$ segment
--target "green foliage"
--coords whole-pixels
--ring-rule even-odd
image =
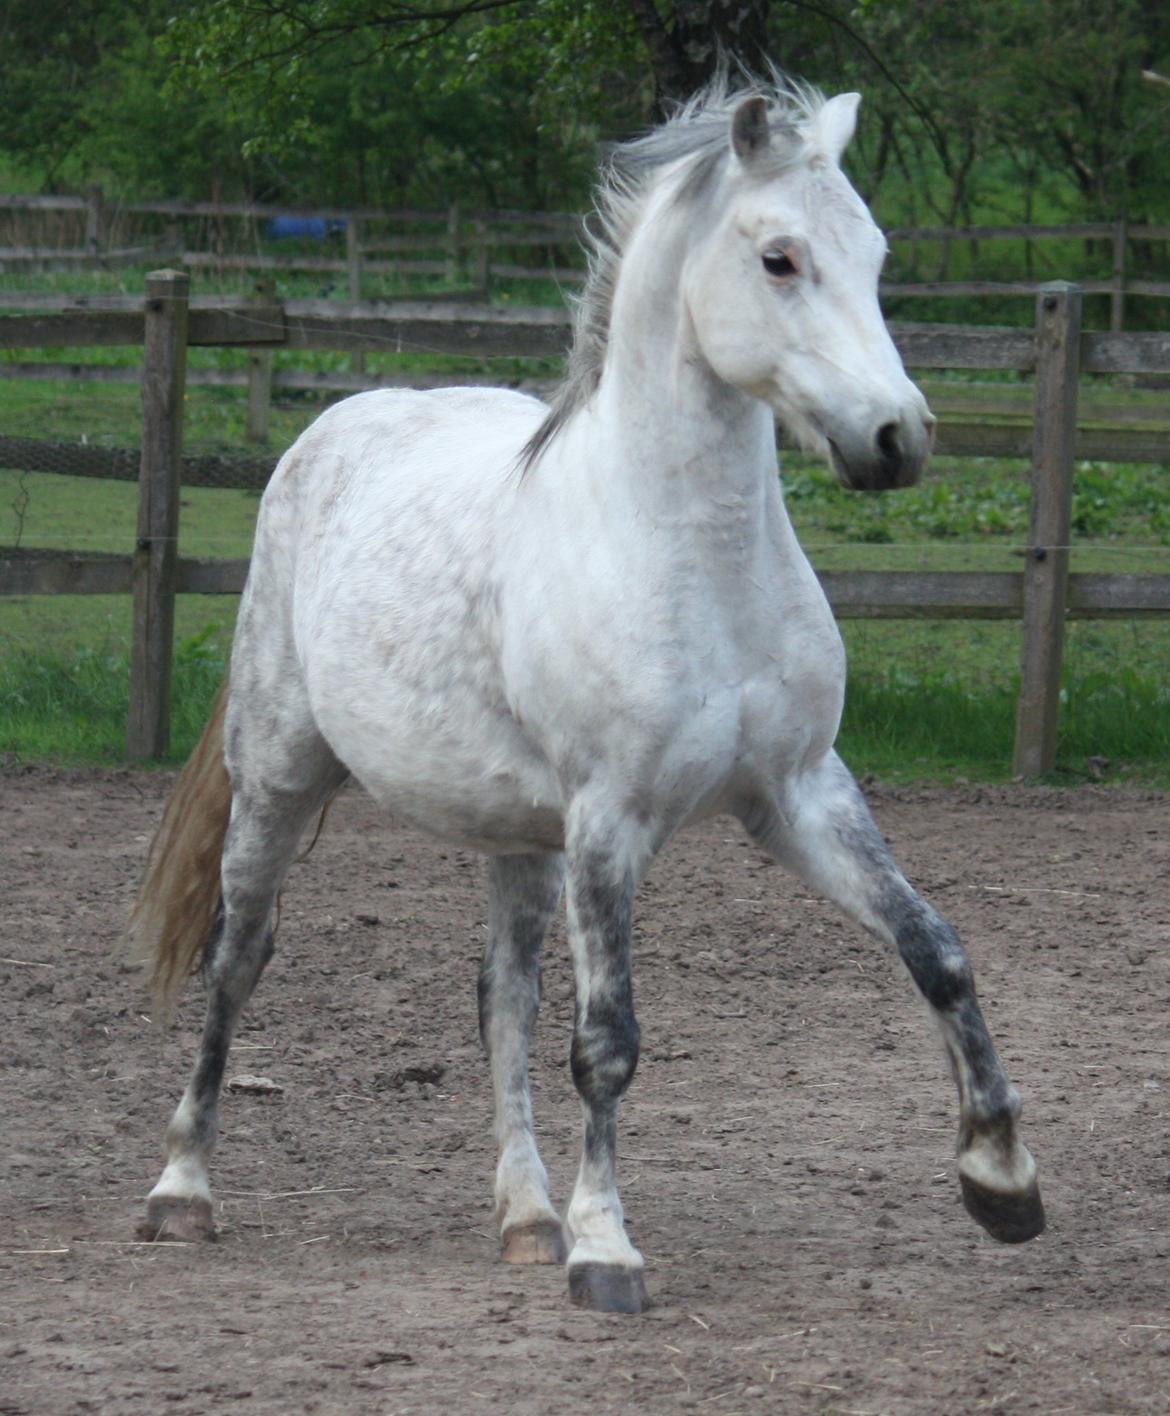
[[[838,749],[855,773],[873,772],[887,778],[947,778],[959,774],[994,779],[1009,776],[1014,713],[1014,697],[1011,684],[974,684],[969,677],[936,670],[919,672],[894,666],[850,674]]]
[[[418,21],[402,20],[372,0],[347,0],[323,7],[317,0],[293,0],[279,8],[233,0],[205,0],[187,7],[172,21],[160,43],[174,62],[171,87],[216,96],[231,73],[232,119],[247,130],[246,152],[256,162],[268,194],[305,201],[436,204],[453,196],[479,204],[541,208],[581,205],[592,178],[595,125],[622,112],[628,74],[629,27],[616,7],[577,0],[508,5],[480,16],[473,5],[462,25],[427,19],[427,5],[417,7]]]
[[[67,4],[57,0],[9,0],[0,10],[0,148],[16,166],[41,172],[48,188],[103,182],[111,192],[173,196],[209,194],[213,180],[237,188],[247,180],[240,154],[244,133],[231,127],[222,97],[164,88],[171,65],[157,43],[169,8],[158,0],[131,4],[126,0],[83,0]]]
[[[966,224],[985,215],[1009,220],[1098,219],[1126,214],[1158,220],[1168,212],[1165,133],[1170,101],[1141,82],[1141,68],[1164,66],[1170,57],[1170,10],[1143,0],[990,0],[976,6],[954,0],[863,0],[856,12],[859,32],[897,73],[897,86],[865,83],[878,111],[878,142],[867,146],[869,165],[862,184],[875,193],[892,167],[904,177],[878,202],[888,224]]]
[[[886,224],[1115,217],[1165,219],[1170,211],[1170,170],[1164,136],[1170,115],[1170,92],[1141,82],[1141,68],[1170,69],[1170,8],[1143,0],[943,0],[742,0],[438,0],[389,6],[376,0],[196,0],[181,7],[116,0],[11,0],[0,13],[0,168],[40,173],[48,186],[102,181],[127,194],[258,196],[310,204],[432,204],[455,196],[467,204],[578,208],[586,201],[597,141],[642,127],[660,98],[710,73],[718,42],[755,56],[763,47],[792,71],[832,92],[855,87],[867,97],[859,137],[847,161]]]

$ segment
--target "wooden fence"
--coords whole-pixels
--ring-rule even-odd
[[[82,196],[0,196],[0,214],[71,214],[78,228],[78,245],[31,244],[0,246],[0,271],[75,271],[96,266],[107,268],[164,261],[186,268],[264,272],[315,272],[340,279],[352,300],[361,298],[365,279],[370,275],[433,276],[485,299],[493,280],[551,279],[566,286],[581,280],[583,270],[565,259],[579,247],[582,225],[579,215],[504,209],[463,209],[455,202],[444,210],[359,208],[291,209],[270,204],[166,201],[111,204],[96,186]],[[887,298],[1035,297],[1038,280],[949,279],[946,274],[953,251],[1007,241],[1024,244],[1026,269],[1031,270],[1034,251],[1049,242],[1074,240],[1108,251],[1109,275],[1077,279],[1083,294],[1109,296],[1111,330],[1123,330],[1127,298],[1170,298],[1170,280],[1146,278],[1135,272],[1134,251],[1170,242],[1170,225],[1112,222],[890,228],[885,234],[896,252],[930,246],[938,250],[935,279],[883,282],[882,291]],[[314,223],[331,235],[335,254],[282,254],[259,250],[263,225],[284,218]],[[128,222],[152,218],[163,224],[160,236],[148,246],[117,239],[129,235]],[[187,245],[183,225],[195,222],[215,234],[209,248]]]
[[[139,466],[111,449],[71,448],[67,466],[54,445],[0,438],[0,465],[139,479],[139,540],[132,556],[23,556],[0,559],[0,595],[132,593],[135,601],[132,708],[127,749],[134,758],[165,752],[174,594],[241,591],[248,562],[179,558],[176,551],[178,487],[214,479],[204,460],[182,461],[181,413],[187,346],[369,351],[391,348],[461,354],[527,356],[558,354],[569,341],[569,318],[563,310],[308,301],[227,306],[220,301],[189,301],[186,274],[162,271],[150,277],[145,305],[132,309],[75,308],[0,316],[0,347],[132,344],[143,346],[144,435]],[[1040,291],[1034,330],[896,324],[892,331],[905,364],[912,369],[1007,369],[1035,374],[1033,433],[943,421],[938,450],[950,454],[1032,456],[1031,526],[1024,568],[1018,572],[826,571],[821,578],[837,616],[867,618],[1021,618],[1023,637],[1014,767],[1023,776],[1043,775],[1054,765],[1065,618],[1141,617],[1170,615],[1170,574],[1088,574],[1068,571],[1073,460],[1087,451],[1077,420],[1079,375],[1170,372],[1170,334],[1082,333],[1080,289],[1060,283]],[[1170,433],[1130,429],[1111,450],[1097,447],[1092,456],[1170,462]],[[255,460],[247,465],[254,485],[264,484],[271,461]]]
[[[44,243],[0,246],[0,271],[70,272],[88,268],[115,268],[163,259],[189,269],[314,272],[342,277],[352,299],[361,298],[363,279],[370,275],[430,276],[486,294],[492,279],[551,279],[570,284],[583,278],[581,267],[566,264],[563,255],[579,250],[583,221],[577,214],[503,209],[465,209],[455,202],[443,210],[359,208],[292,209],[268,204],[163,201],[110,205],[96,187],[83,196],[0,196],[0,213],[72,213],[85,234],[75,246]],[[312,254],[298,249],[287,255],[259,249],[266,224],[289,219],[319,228],[319,239],[302,232],[303,243],[335,248],[334,253]],[[113,239],[133,217],[162,219],[162,233],[148,245]],[[194,223],[213,235],[202,248],[186,244],[184,226]],[[517,262],[516,253],[536,253],[539,259]]]
[[[1031,268],[1034,248],[1046,242],[1076,240],[1109,248],[1110,276],[1100,279],[1078,278],[1076,283],[1083,295],[1109,295],[1111,331],[1118,333],[1124,328],[1127,296],[1170,298],[1170,281],[1147,279],[1134,275],[1131,266],[1134,245],[1170,242],[1170,225],[1134,224],[1121,220],[1115,222],[1054,225],[982,225],[959,228],[890,228],[885,232],[891,247],[932,243],[942,248],[937,280],[883,284],[883,294],[889,297],[1035,296],[1040,284],[1032,279],[1004,281],[974,279],[955,281],[944,278],[953,248],[964,243],[975,249],[983,242],[1015,241],[1024,243],[1026,267]]]

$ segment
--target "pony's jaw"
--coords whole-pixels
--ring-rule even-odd
[[[902,400],[871,390],[867,397],[858,379],[852,399],[810,389],[807,380],[784,379],[779,373],[769,386],[761,384],[751,391],[769,405],[776,419],[794,445],[830,464],[841,485],[851,490],[888,490],[916,485],[929,461],[936,422],[919,390],[901,374],[904,396]]]

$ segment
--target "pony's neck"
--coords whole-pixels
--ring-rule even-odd
[[[623,481],[626,493],[649,510],[673,520],[717,518],[719,506],[763,501],[766,484],[776,473],[773,413],[763,403],[720,380],[702,356],[681,296],[679,276],[687,245],[686,233],[662,219],[635,237],[625,256],[613,304],[604,368],[594,407],[606,446],[605,467],[594,472]]]

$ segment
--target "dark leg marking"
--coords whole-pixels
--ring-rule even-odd
[[[539,950],[563,888],[564,864],[562,856],[502,856],[489,861],[489,937],[478,980],[480,1035],[490,1060],[495,1099],[496,1135],[499,1152],[495,1188],[497,1219],[501,1230],[501,1256],[505,1262],[559,1264],[565,1261],[566,1249],[561,1222],[549,1200],[546,1173],[536,1148],[531,1107],[528,1065],[530,1040],[541,997]]]
[[[627,1238],[616,1183],[617,1107],[637,1068],[640,1035],[634,1013],[631,973],[630,944],[634,876],[632,869],[602,849],[581,849],[570,854],[570,929],[577,988],[574,1032],[570,1056],[572,1074],[584,1108],[584,1134],[581,1164],[568,1216],[575,1243],[569,1257],[570,1298],[576,1304],[611,1312],[638,1313],[648,1306],[642,1258]]]

